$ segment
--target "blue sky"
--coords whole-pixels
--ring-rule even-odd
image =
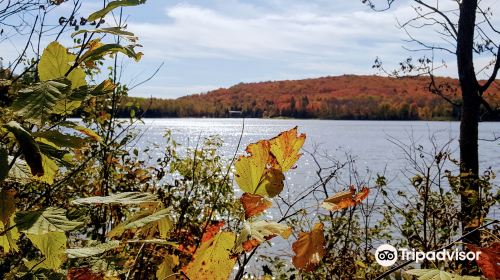
[[[408,18],[414,14],[407,0],[396,1],[396,5],[389,12],[377,13],[370,10],[358,0],[246,0],[163,1],[159,0],[148,0],[146,4],[138,7],[126,8],[128,29],[139,36],[144,58],[138,63],[126,60],[123,65],[123,82],[135,83],[146,78],[163,62],[164,66],[152,80],[132,91],[133,96],[172,98],[229,86],[242,82],[253,82],[273,80],[297,79],[344,74],[378,74],[371,67],[375,58],[380,57],[390,68],[411,54],[402,47],[407,38],[404,32],[397,28],[397,22]],[[102,1],[87,0],[79,13],[84,17],[101,6]],[[443,56],[449,65],[437,74],[456,77],[453,57]],[[426,43],[437,40],[435,35],[427,31],[415,31]],[[10,53],[16,53],[15,42],[11,42]],[[497,8],[500,1],[491,0]],[[8,58],[9,46],[3,56]],[[436,58],[441,58],[440,54],[435,54]]]

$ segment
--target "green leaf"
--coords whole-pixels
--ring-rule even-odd
[[[71,36],[74,37],[77,35],[84,33],[101,33],[114,35],[122,37],[132,42],[136,42],[138,38],[134,35],[134,33],[126,31],[119,27],[108,27],[110,28],[105,28],[95,29],[89,30],[81,29],[76,32],[72,33]]]
[[[72,101],[68,99],[70,98],[65,98],[63,99],[58,101],[52,109],[52,113],[63,116],[71,115],[74,111],[78,109],[82,106],[82,102],[80,101]]]
[[[8,176],[6,180],[9,181],[17,182],[23,184],[29,183],[31,181],[32,177],[31,173],[30,168],[26,162],[24,160],[17,158],[14,163],[9,172]],[[13,158],[15,157],[9,156],[9,157],[9,162],[15,159]]]
[[[67,72],[75,62],[76,56],[68,52],[66,48],[57,42],[52,42],[47,46],[42,55],[38,67],[38,72],[41,81],[56,80],[54,79],[65,78],[71,82],[71,90],[86,85],[86,74],[82,69],[78,68],[73,69],[71,73],[66,78],[65,75]]]
[[[119,241],[109,241],[111,242],[103,243],[99,244],[95,246],[81,248],[67,249],[66,251],[68,255],[69,258],[84,258],[99,255],[105,253],[105,252],[116,248],[119,247],[120,243]]]
[[[117,53],[119,52],[125,55],[138,61],[140,60],[143,54],[140,52],[136,53],[134,49],[135,45],[123,46],[119,44],[107,44],[94,49],[90,50],[83,54],[81,58],[82,62],[90,61],[94,61],[99,59],[105,56],[105,55]]]
[[[156,196],[150,193],[138,192],[122,192],[124,193],[113,194],[109,196],[99,196],[77,199],[70,202],[75,205],[80,205],[84,204],[91,205],[97,204],[116,205],[136,205],[146,203],[157,203],[158,201]]]
[[[231,249],[234,247],[235,237],[234,233],[228,232],[221,232],[211,239],[205,242],[203,242],[193,257],[193,261],[186,267],[186,274],[189,279],[203,279],[226,280],[228,279],[233,269],[236,259],[231,257]]]
[[[113,10],[119,7],[130,6],[134,6],[142,4],[146,2],[145,0],[122,0],[120,1],[113,1],[107,4],[106,7],[100,10],[93,13],[88,17],[88,21],[94,21],[98,19],[103,18],[107,14]]]
[[[44,176],[44,171],[42,161],[42,155],[40,151],[39,147],[29,132],[22,128],[20,124],[14,121],[12,121],[3,126],[13,134],[21,148],[23,154],[25,159],[31,170],[32,176]]]
[[[9,165],[7,149],[6,151],[4,148],[0,147],[0,182],[4,180],[7,176],[9,172]]]
[[[36,139],[36,140],[52,146],[56,148],[64,147],[73,148],[81,148],[84,144],[84,139],[80,137],[72,135],[62,133],[56,130],[47,131],[35,133],[33,135]]]
[[[52,109],[52,113],[62,115],[70,115],[76,110],[81,107],[82,102],[92,97],[105,95],[113,91],[116,86],[109,80],[105,80],[96,86],[82,86],[76,89],[72,90],[70,94],[67,95],[63,98],[56,102],[55,106]]]
[[[145,226],[150,223],[159,221],[163,219],[171,217],[170,216],[172,211],[171,208],[166,208],[168,209],[163,209],[148,216],[132,222],[126,225],[124,229],[140,228]]]
[[[36,268],[40,266],[36,266],[33,271],[32,271],[25,273],[19,273],[18,275],[21,279],[26,280],[67,280],[66,275],[62,274],[63,273],[54,272],[53,270],[45,268]],[[32,266],[39,264],[38,263],[38,261],[25,261],[25,264],[30,270]]]
[[[58,101],[64,98],[65,94],[64,92],[68,89],[67,85],[63,83],[55,81],[39,82],[33,86],[19,91],[20,95],[16,99],[11,106],[11,109],[16,112],[16,114],[22,117],[33,124],[42,125],[47,121],[49,115],[52,113],[55,106]]]
[[[36,235],[40,235],[53,232],[64,232],[72,230],[84,223],[81,222],[68,220],[65,214],[66,211],[63,209],[50,207],[46,209],[38,211],[20,212],[18,213],[15,219],[16,224],[20,231],[24,232],[28,234]]]
[[[47,268],[51,269],[56,270],[60,267],[65,260],[65,255],[66,243],[67,239],[64,232],[50,232],[43,234],[27,234],[28,239],[32,242],[35,247],[39,249],[44,256],[44,260],[36,267],[43,268]]]

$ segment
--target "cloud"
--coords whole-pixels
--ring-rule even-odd
[[[224,14],[215,10],[188,4],[180,4],[167,8],[165,22],[158,24],[131,22],[130,27],[136,33],[140,35],[147,54],[163,58],[222,57],[241,57],[266,58],[272,56],[276,58],[288,60],[291,55],[316,56],[344,53],[353,54],[366,48],[370,42],[400,42],[403,34],[396,32],[394,17],[389,13],[375,13],[367,11],[362,12],[346,13],[339,12],[326,15],[317,14],[311,11],[289,13],[267,13],[241,17],[231,14]]]
[[[154,22],[141,17],[129,22],[129,29],[139,35],[145,56],[145,63],[156,61],[165,61],[168,68],[163,74],[171,78],[177,78],[174,85],[164,86],[165,96],[178,96],[183,83],[188,88],[181,93],[188,93],[212,89],[206,85],[228,86],[243,81],[255,81],[285,79],[297,79],[330,75],[351,74],[376,74],[371,67],[375,58],[380,56],[388,67],[395,65],[402,59],[413,54],[401,48],[407,35],[397,27],[396,18],[403,20],[414,15],[413,9],[408,5],[400,5],[388,12],[377,13],[363,7],[360,3],[348,4],[334,4],[321,0],[307,2],[288,0],[255,1],[253,5],[236,0],[224,1],[215,0],[208,4],[191,4],[181,3],[166,7],[163,18],[156,18]],[[426,40],[436,40],[426,30],[416,30],[415,35]],[[441,70],[440,74],[453,75],[449,67]],[[153,82],[157,92],[161,91],[160,81]],[[141,87],[137,92],[150,91]]]
[[[173,98],[193,94],[201,93],[209,91],[218,88],[217,86],[211,85],[182,86],[162,86],[146,85],[141,87],[136,90],[132,90],[131,95],[139,97],[150,98],[148,97],[165,98]]]

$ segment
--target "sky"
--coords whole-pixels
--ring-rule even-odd
[[[185,95],[204,92],[222,87],[229,87],[241,82],[254,82],[274,80],[288,80],[348,74],[368,75],[380,73],[371,67],[378,56],[389,69],[413,53],[404,48],[412,45],[405,42],[408,38],[404,31],[398,28],[396,24],[415,15],[407,0],[398,0],[391,10],[384,12],[374,12],[358,0],[220,0],[178,1],[148,0],[145,5],[125,8],[124,12],[127,16],[127,28],[138,36],[144,55],[139,63],[124,58],[122,82],[134,85],[147,78],[163,63],[162,67],[150,81],[133,89],[130,95],[146,97],[174,98]],[[446,59],[447,67],[440,69],[438,75],[457,77],[454,57],[441,53],[434,53],[436,60]],[[4,50],[0,54],[7,60],[19,51],[19,44],[14,39],[0,43]],[[103,1],[86,0],[80,11],[80,15],[85,16],[98,9]],[[413,34],[424,41],[437,44],[440,38],[427,30],[415,30]],[[490,0],[494,8],[500,10],[498,1]],[[68,10],[64,3],[59,9]],[[107,23],[112,23],[113,19],[107,18]]]

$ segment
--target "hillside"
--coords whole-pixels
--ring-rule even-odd
[[[283,117],[306,118],[339,119],[419,120],[444,119],[458,119],[460,112],[459,108],[454,108],[440,96],[430,93],[428,89],[430,80],[428,77],[409,78],[392,78],[376,76],[365,76],[345,75],[341,76],[299,80],[275,81],[252,83],[241,83],[226,89],[222,88],[202,94],[191,95],[175,99],[152,99],[130,98],[125,102],[135,104],[140,108],[138,113],[147,108],[144,117],[229,117],[229,111],[242,111],[242,115],[246,117]],[[446,89],[446,96],[453,100],[458,93],[458,81],[450,78],[436,78],[437,83]],[[498,84],[492,86],[486,97],[496,105],[500,103],[500,88]],[[127,109],[123,108],[122,115],[128,115]]]

